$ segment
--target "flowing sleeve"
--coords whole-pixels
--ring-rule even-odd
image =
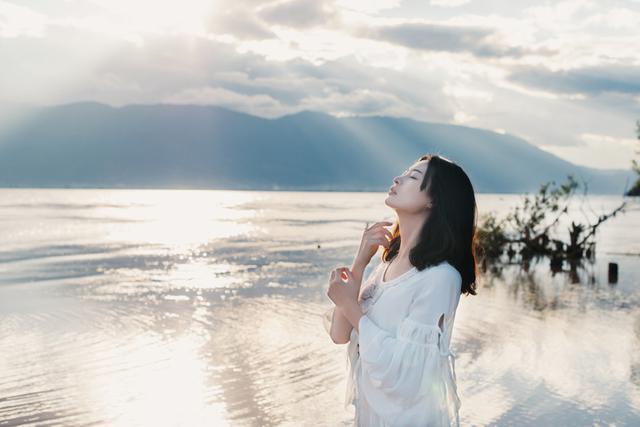
[[[323,326],[328,335],[330,336],[331,330],[331,326],[333,319],[333,315],[335,307],[336,306],[326,307],[322,315],[322,320]]]
[[[448,353],[447,344],[443,338],[443,332],[438,325],[439,315],[450,316],[455,299],[455,293],[459,288],[460,276],[448,269],[435,268],[428,273],[413,297],[406,316],[402,319],[394,333],[378,327],[366,314],[359,319],[359,351],[363,373],[377,390],[383,393],[387,401],[393,402],[399,407],[410,405],[418,400],[433,402],[443,402],[446,397],[443,379],[443,370],[446,359],[442,357]]]

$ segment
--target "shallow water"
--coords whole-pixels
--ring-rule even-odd
[[[323,328],[321,315],[331,304],[325,292],[330,269],[351,263],[364,223],[393,218],[393,212],[382,203],[386,195],[378,193],[35,189],[0,189],[0,425],[291,425],[350,425],[354,412],[343,410],[346,346],[333,344]],[[515,267],[483,276],[477,296],[462,296],[451,341],[456,361],[462,425],[640,425],[640,206],[630,201],[629,208],[599,228],[596,263],[580,271],[580,282],[574,284],[566,273],[550,274],[548,264],[533,265],[528,272]],[[479,210],[505,213],[521,196],[479,194]],[[596,196],[572,211],[579,217],[613,209],[621,200],[615,196]],[[618,284],[607,283],[607,262],[618,262],[620,270]]]

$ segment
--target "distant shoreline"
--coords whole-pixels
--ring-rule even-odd
[[[254,191],[277,192],[337,192],[360,193],[386,193],[388,189],[355,189],[343,188],[339,189],[333,188],[284,187],[266,187],[262,188],[250,187],[159,187],[144,187],[138,186],[134,187],[122,186],[117,187],[111,186],[67,186],[63,187],[57,186],[53,186],[49,187],[45,186],[36,187],[28,186],[23,187],[19,186],[4,186],[0,185],[0,189],[13,190],[11,189],[20,190],[163,190],[192,190],[203,191],[207,190],[214,191]],[[526,192],[486,192],[476,191],[477,194],[516,195],[528,193]],[[622,194],[610,193],[597,193],[593,192],[588,195],[593,196],[623,196]]]

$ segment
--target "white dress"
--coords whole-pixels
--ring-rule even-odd
[[[458,426],[461,402],[456,390],[455,356],[449,349],[456,310],[459,302],[462,282],[459,272],[445,260],[436,266],[430,266],[421,271],[414,267],[396,278],[383,282],[382,278],[390,262],[380,263],[361,286],[360,305],[364,313],[359,322],[359,333],[353,328],[347,350],[347,387],[344,406],[355,405],[355,425],[370,427],[405,426]],[[329,332],[334,306],[325,313],[325,328]],[[444,314],[443,330],[438,325],[440,315]]]

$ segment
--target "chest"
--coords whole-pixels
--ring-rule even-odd
[[[361,306],[363,310],[376,324],[385,329],[394,331],[401,321],[407,316],[413,297],[414,290],[409,284],[405,284],[386,287],[374,281],[363,293]]]

